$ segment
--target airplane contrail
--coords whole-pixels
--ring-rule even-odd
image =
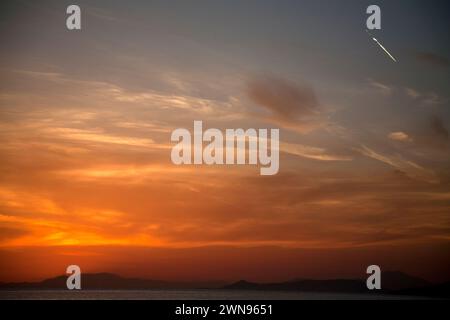
[[[397,61],[383,45],[374,37],[369,33],[370,32],[366,30],[366,31],[371,37],[377,45],[379,45],[382,50],[395,62],[397,62]]]

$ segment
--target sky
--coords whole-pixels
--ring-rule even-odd
[[[68,264],[79,264],[83,272],[106,272],[168,280],[239,280],[272,281],[306,277],[323,278],[364,276],[367,265],[378,264],[385,270],[400,270],[435,281],[450,280],[450,110],[449,106],[450,60],[448,5],[447,1],[376,1],[381,9],[381,29],[370,32],[392,53],[398,62],[392,61],[366,33],[367,1],[77,1],[82,13],[82,31],[66,30],[66,7],[74,1],[2,1],[0,7],[0,240],[0,281],[36,280],[64,273]],[[256,166],[175,166],[171,161],[171,132],[177,128],[193,129],[193,120],[202,120],[205,128],[280,128],[280,170],[276,176],[261,176]]]

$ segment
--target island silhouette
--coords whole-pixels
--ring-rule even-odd
[[[181,282],[134,278],[129,278],[110,273],[87,273],[82,275],[82,290],[89,290],[174,290],[179,289],[242,290],[283,291],[299,291],[304,292],[327,293],[387,294],[444,298],[450,298],[450,282],[436,284],[420,278],[398,271],[387,271],[382,273],[382,290],[368,290],[364,279],[328,279],[324,280],[310,279],[295,279],[290,281],[267,283],[259,283],[242,280],[232,283],[228,283],[224,281],[203,281]],[[0,283],[0,290],[66,290],[67,275],[62,275],[37,282],[24,282]]]

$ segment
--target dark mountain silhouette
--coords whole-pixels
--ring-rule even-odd
[[[254,283],[242,280],[224,287],[224,289],[235,290],[278,290],[314,292],[351,293],[385,293],[403,295],[431,297],[450,297],[450,282],[438,285],[434,285],[427,281],[417,277],[411,276],[398,271],[391,271],[387,272],[383,272],[381,277],[382,281],[382,289],[375,291],[368,290],[366,286],[366,279],[343,279],[321,280],[311,280],[305,279],[276,283]]]
[[[440,284],[427,286],[425,287],[411,288],[399,290],[395,292],[396,294],[412,296],[434,297],[435,298],[445,298],[449,299],[450,297],[450,282],[446,282],[442,284]]]
[[[110,273],[82,274],[81,283],[82,289],[87,290],[139,290],[162,289],[200,289],[253,290],[298,291],[313,292],[348,293],[384,293],[415,296],[450,298],[450,282],[438,285],[434,285],[425,280],[396,271],[382,273],[382,290],[378,291],[371,291],[366,288],[366,279],[335,279],[323,280],[301,279],[276,283],[254,283],[243,280],[227,285],[222,281],[196,282],[172,282],[146,279],[132,278],[126,278]],[[37,282],[7,283],[0,283],[0,290],[62,290],[66,289],[66,284],[67,276],[63,275]]]
[[[367,291],[367,289],[364,281],[357,279],[356,280],[350,279],[338,279],[334,280],[300,280],[276,283],[253,283],[242,280],[230,285],[225,286],[224,289],[243,290],[279,290],[319,292],[331,292],[354,293],[362,293]]]
[[[155,280],[132,278],[126,278],[110,273],[97,273],[95,274],[82,274],[81,281],[81,288],[87,290],[134,290],[157,289],[181,289],[204,288],[218,288],[223,286],[226,283],[222,281],[196,282],[171,282]],[[0,289],[12,289],[16,290],[25,289],[23,290],[32,289],[40,290],[43,289],[67,289],[66,284],[67,276],[63,275],[37,282],[7,283],[0,283]]]
[[[382,273],[382,288],[388,290],[398,290],[410,288],[414,288],[431,286],[432,283],[420,278],[409,275],[399,271],[387,271]]]

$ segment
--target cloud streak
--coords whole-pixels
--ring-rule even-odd
[[[349,156],[339,155],[332,154],[326,151],[326,149],[316,147],[306,146],[305,145],[282,142],[280,144],[280,151],[290,154],[306,158],[323,161],[351,161],[353,158]]]
[[[354,148],[362,154],[368,157],[379,161],[389,165],[393,167],[406,174],[410,178],[431,183],[438,183],[439,181],[435,173],[431,170],[424,168],[417,164],[411,161],[405,159],[399,155],[393,156],[383,155],[364,145],[359,148]]]
[[[416,53],[416,59],[421,62],[423,62],[432,66],[443,68],[448,68],[450,65],[450,61],[448,58],[441,55],[430,52],[427,52],[424,51]]]

